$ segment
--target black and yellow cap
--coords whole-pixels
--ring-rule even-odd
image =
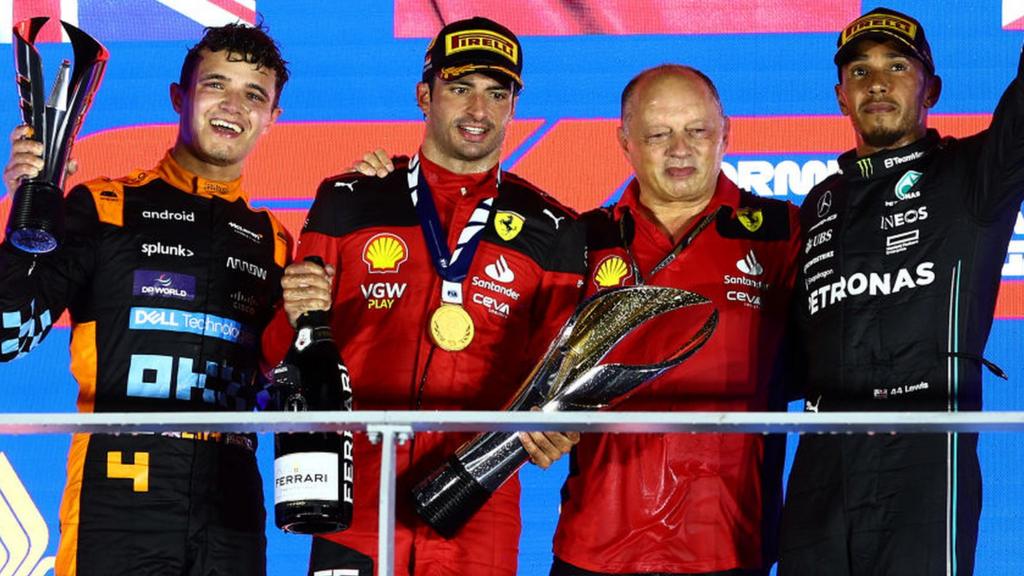
[[[931,51],[922,26],[916,19],[891,9],[879,7],[858,18],[843,28],[837,41],[837,51],[834,58],[835,65],[842,67],[852,57],[852,49],[858,41],[867,38],[872,38],[896,41],[896,45],[905,50],[906,54],[914,57],[921,61],[932,75],[936,72]]]
[[[450,23],[443,28],[429,45],[426,51],[422,79],[427,83],[433,75],[445,80],[452,80],[473,73],[482,73],[503,82],[511,80],[515,85],[515,92],[522,88],[522,48],[516,35],[500,24],[483,17],[476,17]]]

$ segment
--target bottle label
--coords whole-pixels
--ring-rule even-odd
[[[331,452],[303,452],[284,455],[276,458],[274,464],[274,503],[281,503],[308,500],[339,500],[339,454]]]

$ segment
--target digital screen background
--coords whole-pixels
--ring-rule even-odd
[[[853,146],[852,131],[835,104],[834,42],[841,25],[878,4],[874,2],[755,1],[501,1],[348,0],[341,2],[302,0],[37,0],[0,0],[0,31],[26,16],[44,13],[72,21],[100,39],[112,53],[106,76],[74,150],[82,166],[72,183],[101,175],[116,177],[154,164],[173,143],[177,118],[169,103],[168,84],[177,80],[184,51],[201,36],[202,26],[239,18],[252,22],[258,12],[280,43],[293,75],[280,100],[284,114],[247,163],[246,185],[254,205],[273,209],[296,235],[320,179],[345,170],[364,152],[380,146],[395,154],[412,154],[422,136],[422,121],[413,96],[426,45],[443,21],[476,15],[493,17],[516,31],[523,43],[525,87],[504,147],[503,167],[525,177],[580,211],[615,199],[632,173],[615,139],[621,89],[639,70],[670,61],[699,67],[715,81],[733,126],[724,171],[744,188],[799,203],[812,185],[835,168],[835,155]],[[1024,1],[933,2],[904,0],[885,4],[917,17],[925,27],[945,88],[930,123],[946,135],[968,135],[984,128],[999,97],[1016,70],[1024,26]],[[64,436],[0,437],[0,574],[44,574],[58,542],[57,519],[68,439]],[[980,449],[986,485],[976,574],[1023,574],[1022,534],[1024,443],[1018,434],[983,434]],[[985,377],[986,410],[1024,409],[1024,361],[1020,353],[1024,320],[1024,217],[1018,216],[986,357],[1007,370],[1009,382]],[[0,412],[73,412],[77,388],[68,372],[68,329],[60,327],[28,357],[0,366]],[[564,461],[550,471],[525,467],[520,574],[547,575],[560,486],[565,473]],[[272,525],[268,522],[268,568],[271,575],[304,574],[309,538],[284,535]],[[4,64],[7,100],[0,99],[0,132],[19,123],[12,56]],[[71,56],[55,32],[40,47],[50,84],[59,59]],[[272,440],[261,435],[259,457],[271,504]],[[5,222],[10,197],[0,197],[0,216]]]

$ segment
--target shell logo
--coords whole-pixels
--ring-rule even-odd
[[[598,265],[594,274],[594,282],[598,288],[607,288],[622,285],[624,280],[629,277],[631,273],[629,267],[623,259],[617,255],[612,255],[604,258]]]
[[[381,233],[370,238],[363,248],[362,259],[367,264],[369,273],[397,273],[400,267],[408,258],[408,246],[402,238],[392,233]]]

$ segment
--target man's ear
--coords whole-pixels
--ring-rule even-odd
[[[270,120],[263,128],[261,135],[266,134],[275,123],[281,114],[283,110],[279,107],[275,107],[272,112]]]
[[[425,117],[428,116],[431,99],[431,92],[429,84],[425,82],[421,82],[416,84],[416,97],[417,105]]]
[[[624,125],[620,125],[617,130],[617,137],[621,148],[627,157],[629,157],[629,147],[628,136]]]
[[[924,108],[931,108],[936,105],[941,95],[942,83],[941,77],[934,74],[928,82],[928,84],[924,100]]]
[[[846,97],[841,84],[836,84],[834,88],[838,105],[841,112],[845,116],[849,116],[850,112],[848,104],[846,101]]]
[[[181,114],[182,110],[183,91],[180,85],[176,83],[171,83],[169,89],[169,94],[172,106],[176,113]]]

